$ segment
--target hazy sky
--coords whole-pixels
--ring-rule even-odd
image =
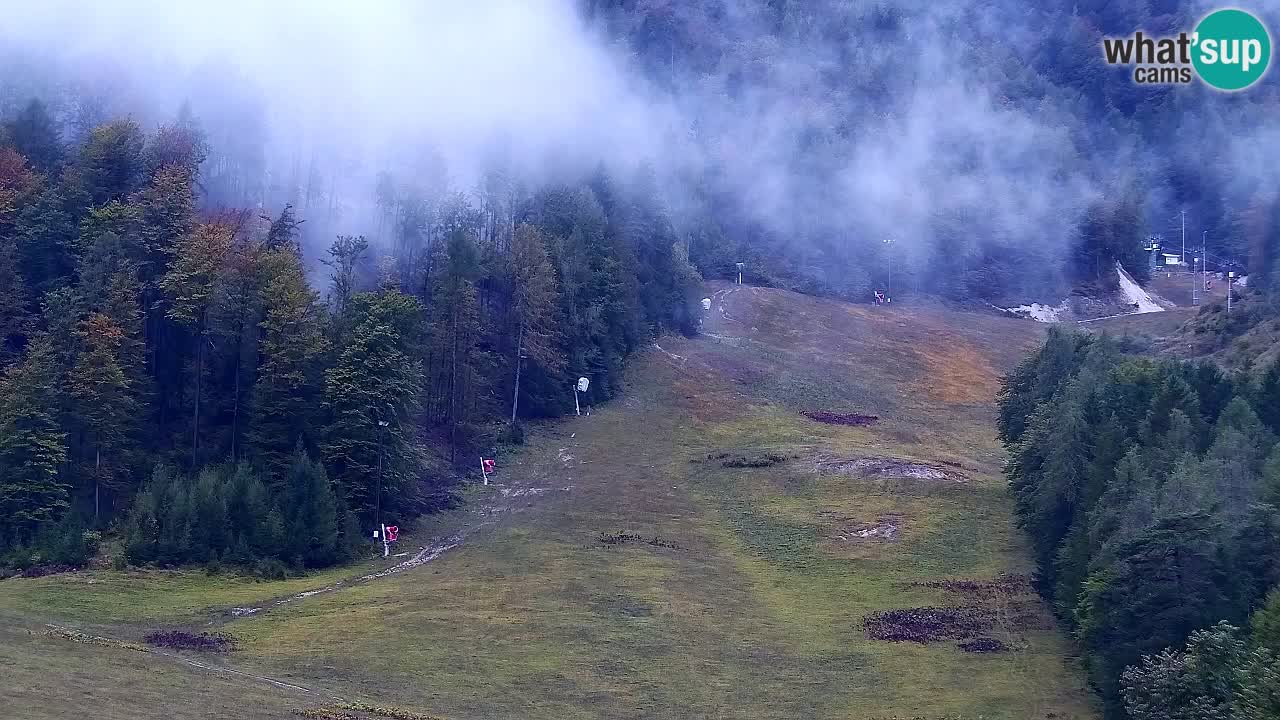
[[[688,185],[712,175],[739,200],[740,210],[783,236],[860,239],[864,244],[893,236],[904,259],[934,250],[929,226],[941,212],[972,218],[969,232],[1010,244],[1064,252],[1082,206],[1112,191],[1145,164],[1124,134],[1104,135],[1105,150],[1074,106],[1010,104],[994,89],[1019,73],[1042,34],[1020,1],[936,2],[897,0],[866,4],[812,0],[810,24],[782,43],[768,35],[759,2],[732,2],[714,30],[730,44],[725,54],[750,67],[720,67],[698,75],[676,66],[661,91],[646,82],[629,53],[584,24],[571,0],[192,1],[140,0],[0,0],[0,44],[45,52],[114,113],[134,113],[155,122],[171,116],[187,98],[220,148],[263,136],[269,173],[286,174],[309,162],[321,164],[339,191],[368,198],[378,169],[418,173],[416,146],[431,145],[444,155],[455,188],[474,186],[482,166],[499,150],[532,182],[558,169],[588,169],[603,161],[624,169],[646,159],[656,165],[673,209],[683,207]],[[830,37],[826,13],[869,13],[892,4],[905,19],[906,32],[886,36]],[[242,125],[244,97],[260,97],[267,126]],[[815,145],[807,138],[845,127],[840,146]],[[677,13],[695,12],[697,6],[672,4]]]

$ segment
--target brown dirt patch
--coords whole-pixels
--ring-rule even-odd
[[[235,641],[232,636],[222,633],[214,633],[202,632],[197,634],[183,631],[157,631],[146,635],[143,641],[152,646],[183,650],[193,650],[207,652],[226,652],[234,648]]]
[[[850,426],[867,426],[875,424],[879,420],[879,416],[854,413],[838,413],[827,411],[806,411],[802,413],[807,417],[820,423]]]
[[[995,627],[996,614],[993,610],[979,606],[954,606],[950,607],[923,607],[887,610],[870,614],[864,620],[863,626],[866,633],[872,639],[894,642],[915,642],[923,644],[942,641],[971,639],[983,635]]]
[[[966,652],[975,653],[997,653],[1006,651],[1008,648],[1003,642],[997,639],[989,637],[978,637],[958,643],[958,648]]]
[[[1014,574],[1001,574],[990,580],[964,579],[952,579],[909,583],[913,587],[924,587],[938,589],[976,599],[1009,598],[1032,594],[1033,590],[1030,576]]]

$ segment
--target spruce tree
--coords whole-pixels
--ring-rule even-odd
[[[557,375],[563,372],[565,365],[560,334],[556,280],[541,234],[536,227],[522,223],[515,231],[512,241],[511,258],[513,294],[512,307],[516,336],[514,364],[515,372],[511,417],[511,422],[515,424],[518,414],[522,360],[526,357],[548,374]]]
[[[422,392],[421,325],[422,308],[416,299],[389,288],[375,293],[356,294],[351,300],[352,327],[349,341],[337,350],[336,362],[325,373],[324,409],[329,419],[322,444],[323,458],[351,508],[365,519],[366,528],[374,525],[376,508],[386,512],[414,507],[414,496],[422,474],[421,452],[416,442],[414,421]]]
[[[252,414],[247,438],[251,447],[275,479],[282,479],[291,462],[290,456],[296,443],[314,447],[319,429],[318,408],[322,393],[321,366],[327,347],[318,295],[308,285],[300,257],[295,249],[287,246],[265,252],[260,262],[263,316],[260,325],[259,364],[253,392]]]
[[[194,464],[199,456],[201,411],[206,359],[208,353],[210,322],[209,312],[218,298],[224,278],[225,265],[232,251],[233,235],[232,228],[218,224],[203,224],[179,241],[173,263],[160,281],[160,287],[165,294],[167,303],[166,318],[191,332],[193,361],[191,366],[192,404],[191,452]]]
[[[11,239],[0,234],[0,370],[16,360],[26,342],[27,334],[31,331],[32,319],[28,309],[29,298],[26,283],[18,265],[19,258],[16,246]]]
[[[333,490],[322,465],[312,461],[299,446],[292,459],[284,487],[285,529],[284,557],[292,561],[301,560],[306,567],[322,567],[333,563],[338,557],[339,519]]]
[[[18,152],[29,160],[36,169],[50,175],[63,163],[64,153],[57,127],[43,102],[38,99],[32,99],[13,119],[4,125],[9,141]]]
[[[106,314],[94,313],[80,323],[78,332],[81,350],[68,377],[69,391],[76,402],[74,416],[86,439],[86,454],[79,460],[86,465],[80,475],[92,478],[94,516],[95,522],[100,518],[102,489],[117,490],[127,488],[136,451],[138,420],[141,409],[137,401],[137,394],[126,371],[126,362],[122,357],[124,333]]]
[[[112,200],[122,201],[138,189],[146,179],[143,153],[144,137],[139,125],[131,119],[111,121],[93,128],[80,150],[78,166],[83,189],[95,206]]]
[[[59,371],[52,345],[47,336],[41,335],[33,339],[23,360],[0,378],[0,531],[7,535],[32,533],[38,524],[56,521],[69,508],[70,488],[61,476],[60,468],[67,456],[66,434],[57,421]]]

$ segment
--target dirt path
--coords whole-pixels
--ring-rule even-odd
[[[324,586],[289,595],[279,596],[253,606],[233,606],[213,610],[207,625],[218,625],[239,618],[260,616],[284,606],[379,580],[426,565],[463,544],[466,539],[483,529],[496,525],[502,518],[530,506],[529,500],[546,492],[547,488],[530,486],[515,482],[511,484],[493,484],[494,491],[491,501],[483,502],[466,512],[464,522],[454,531],[433,537],[428,544],[422,546],[408,559],[376,572],[356,576]],[[563,491],[571,489],[564,486]]]

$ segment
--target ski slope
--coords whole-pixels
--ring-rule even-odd
[[[1128,302],[1136,306],[1137,310],[1133,314],[1160,312],[1166,310],[1152,298],[1150,294],[1141,287],[1124,269],[1117,261],[1116,267],[1118,274],[1120,287]]]

